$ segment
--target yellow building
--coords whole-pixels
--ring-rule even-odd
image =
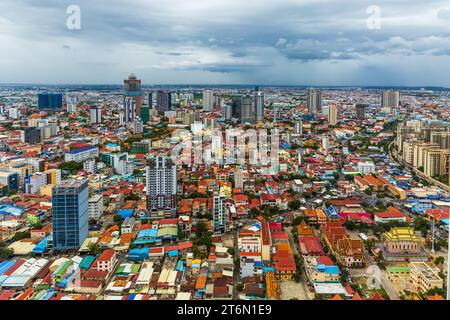
[[[61,180],[61,170],[59,169],[51,169],[46,171],[47,175],[47,183],[50,184],[54,185],[58,184]]]
[[[273,271],[267,271],[266,276],[265,282],[266,286],[266,296],[268,300],[274,300],[272,299],[279,300],[280,298],[280,289],[278,283],[276,279]]]
[[[47,184],[49,185],[42,186],[40,189],[40,195],[43,196],[50,196],[51,198],[52,194],[52,190],[54,186],[54,184]]]
[[[427,263],[423,262],[412,262],[410,265],[410,281],[412,282],[414,290],[418,293],[423,293],[427,292],[432,289],[437,288],[443,288],[444,282],[442,278],[438,274],[437,270]]]
[[[399,284],[409,279],[410,273],[410,267],[407,265],[394,265],[396,266],[392,266],[386,267],[388,280],[394,284]]]
[[[386,261],[394,262],[397,261],[401,262],[416,261],[425,261],[428,259],[428,255],[423,246],[423,239],[415,233],[414,229],[407,227],[396,227],[398,228],[393,228],[388,232],[384,233],[382,237],[382,243],[381,248],[383,252],[383,256]]]
[[[323,210],[321,209],[315,209],[318,224],[322,225],[327,223],[327,216]]]

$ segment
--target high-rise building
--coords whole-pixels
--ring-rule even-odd
[[[397,109],[399,108],[400,98],[400,92],[395,90],[386,90],[382,92],[381,107],[389,111],[392,111],[393,109]]]
[[[123,111],[124,109],[124,122],[127,123],[132,123],[136,116],[136,107],[135,100],[133,99],[126,98],[124,102],[124,106]]]
[[[10,171],[4,172],[0,171],[0,184],[1,184],[7,187],[8,191],[18,191],[20,185],[19,181],[21,180],[18,172]]]
[[[225,195],[221,194],[222,193],[215,191],[213,197],[213,222],[214,232],[217,233],[224,233],[226,230],[227,225],[228,221],[228,216],[225,204],[226,199]]]
[[[52,216],[53,238],[53,249],[57,251],[72,250],[78,250],[88,235],[88,197],[88,180],[65,180],[54,187],[52,191]]]
[[[55,111],[61,111],[63,106],[63,95],[61,94],[48,93],[44,93],[42,94],[38,94],[38,110]]]
[[[322,139],[322,149],[326,151],[328,151],[329,147],[329,138],[327,136],[323,136]]]
[[[32,175],[25,178],[25,182],[24,185],[25,189],[25,193],[32,194],[39,194],[40,190],[41,187],[46,185],[47,183],[47,174],[42,172],[37,172]]]
[[[22,141],[26,143],[32,144],[36,144],[41,142],[41,128],[33,127],[28,127],[23,130],[23,136]]]
[[[171,110],[171,102],[172,96],[170,92],[160,90],[158,91],[157,92],[157,106],[158,114],[160,115],[164,115],[165,112]]]
[[[236,169],[236,170],[234,174],[234,178],[235,188],[237,188],[243,190],[244,184],[243,177],[243,173],[241,169]]]
[[[94,159],[89,159],[83,162],[83,171],[85,171],[92,174],[93,173],[95,173],[97,168],[96,165],[96,160]]]
[[[153,107],[153,92],[149,91],[151,92],[147,92],[147,104],[148,108],[152,109]]]
[[[125,114],[124,110],[119,110],[118,115],[118,117],[119,125],[122,126],[125,124]]]
[[[61,182],[61,169],[51,169],[46,171],[47,177],[47,183],[50,184],[55,185]]]
[[[366,110],[366,105],[362,104],[357,104],[356,107],[356,117],[361,120],[364,120],[366,116],[365,114]]]
[[[264,93],[260,91],[259,87],[256,87],[255,92],[255,103],[256,121],[263,121],[264,119]]]
[[[147,209],[152,217],[175,216],[177,207],[177,168],[173,161],[168,157],[162,156],[158,156],[147,161],[146,176]]]
[[[213,90],[207,90],[203,91],[203,100],[202,98],[203,111],[209,112],[213,111],[214,105],[214,94]]]
[[[104,209],[103,200],[103,195],[101,194],[95,194],[95,195],[88,199],[88,214],[90,219],[99,220],[100,218],[103,214]]]
[[[295,124],[295,133],[301,135],[303,134],[303,125],[302,121],[297,121]]]
[[[322,94],[321,90],[315,89],[308,89],[307,92],[307,103],[308,111],[313,114],[317,114],[322,112]]]
[[[147,106],[143,106],[141,109],[140,117],[143,123],[146,124],[150,121],[150,108]]]
[[[221,107],[222,111],[222,117],[226,120],[231,120],[232,118],[232,105],[225,105]]]
[[[250,95],[245,95],[241,97],[241,113],[240,120],[241,118],[241,123],[249,123],[251,124],[255,122],[255,106],[253,97]]]
[[[8,109],[8,114],[9,118],[14,119],[19,119],[21,116],[21,112],[19,108],[12,107]]]
[[[135,74],[131,74],[128,78],[129,79],[124,80],[124,86],[125,96],[134,100],[136,109],[135,111],[139,116],[143,102],[143,93],[141,89],[141,80],[137,79],[136,75]]]
[[[90,123],[93,124],[98,124],[102,122],[102,108],[99,106],[91,106],[90,109]]]
[[[144,133],[143,132],[143,121],[139,118],[141,117],[136,117],[133,121],[132,125],[132,129],[133,133],[138,134]]]
[[[234,96],[232,99],[232,117],[237,119],[241,119],[242,100],[241,96]]]
[[[331,106],[328,106],[328,120],[329,124],[334,126],[335,125],[337,124],[337,107],[333,105],[329,105]]]

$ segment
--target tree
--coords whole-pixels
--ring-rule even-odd
[[[302,223],[305,219],[305,217],[303,216],[298,216],[294,218],[293,221],[293,225],[296,226]]]
[[[201,221],[197,223],[196,227],[197,229],[195,234],[196,236],[194,240],[194,244],[197,246],[206,246],[208,251],[209,251],[212,245],[212,235],[210,231],[208,231],[206,224],[202,221]]]
[[[89,242],[89,243],[87,247],[90,253],[94,255],[99,254],[101,251],[101,249],[98,243]]]
[[[440,256],[435,259],[435,264],[438,265],[444,265],[445,261],[445,258],[442,256]]]
[[[7,245],[4,241],[0,241],[0,258],[1,260],[5,260],[11,258],[14,254],[14,250],[7,247]]]
[[[113,221],[116,223],[119,223],[122,219],[123,218],[119,215],[117,214],[113,217]]]
[[[288,205],[291,210],[298,210],[300,208],[301,204],[302,203],[298,200],[294,200],[290,202],[289,203]]]
[[[73,161],[69,161],[71,162],[63,162],[57,167],[60,169],[64,171],[69,171],[71,175],[77,174],[83,167],[83,165],[84,164]]]
[[[422,234],[422,236],[426,236],[430,227],[428,221],[424,218],[420,216],[417,216],[414,220],[414,228],[416,231],[420,231]]]
[[[260,214],[259,210],[258,210],[255,208],[251,208],[250,211],[250,213],[252,217],[256,217]]]
[[[344,223],[344,227],[349,230],[352,231],[356,229],[356,225],[354,221],[350,220],[348,220]]]
[[[27,239],[31,237],[31,233],[28,231],[24,231],[26,232],[17,232],[14,236],[14,241],[19,241],[23,239]]]

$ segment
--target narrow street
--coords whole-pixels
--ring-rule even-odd
[[[309,294],[309,290],[306,283],[304,271],[302,269],[302,275],[300,283],[303,291],[303,299],[306,300],[310,300]],[[292,234],[288,228],[285,228],[284,231],[288,232],[290,245],[293,251],[293,254],[301,254],[298,252],[297,245],[297,241],[295,241],[292,235]]]

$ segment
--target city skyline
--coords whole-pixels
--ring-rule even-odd
[[[80,10],[79,29],[67,28],[73,11],[68,10],[72,3],[48,0],[44,1],[3,1],[0,5],[0,42],[8,49],[0,53],[1,83],[80,84],[95,84],[116,83],[131,72],[136,72],[146,84],[244,84],[263,83],[268,85],[353,86],[450,86],[450,25],[450,7],[445,1],[435,0],[425,3],[417,1],[377,1],[347,1],[343,3],[284,0],[274,3],[223,1],[166,1],[114,1],[109,6],[83,1],[76,3]]]

